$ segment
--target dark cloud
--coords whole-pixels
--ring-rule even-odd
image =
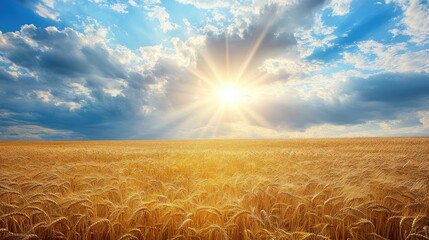
[[[358,124],[373,120],[393,120],[398,118],[398,115],[405,113],[412,113],[429,108],[429,73],[387,73],[375,75],[367,78],[352,78],[342,85],[340,95],[336,97],[347,96],[349,100],[328,102],[320,98],[314,98],[305,101],[299,98],[292,97],[283,103],[276,102],[270,103],[261,103],[260,114],[275,127],[296,130],[303,130],[311,126],[322,124],[348,125],[353,124]],[[268,108],[262,108],[267,104],[273,107]]]
[[[105,47],[100,44],[90,45],[84,42],[83,36],[74,30],[67,28],[61,31],[54,28],[49,30],[36,27],[32,25],[24,25],[18,34],[8,33],[4,34],[10,44],[0,46],[0,50],[4,56],[17,65],[39,73],[56,74],[62,75],[68,77],[76,77],[95,74],[111,78],[125,78],[123,69],[121,69],[121,65],[110,55]],[[86,40],[91,41],[91,39]]]
[[[0,81],[5,82],[9,82],[13,81],[14,77],[13,79],[13,76],[10,75],[4,68],[0,67]]]
[[[274,4],[265,6],[252,22],[242,33],[236,32],[231,35],[225,33],[220,35],[213,36],[209,36],[206,43],[206,49],[202,51],[202,56],[199,56],[197,68],[209,75],[213,75],[210,69],[211,67],[206,58],[210,58],[211,62],[216,68],[222,71],[229,69],[231,77],[237,75],[243,70],[243,65],[248,64],[244,71],[248,75],[254,75],[256,71],[267,58],[286,57],[298,58],[298,51],[296,47],[297,41],[294,35],[297,29],[309,28],[314,21],[314,13],[321,8],[326,1],[324,0],[306,0],[297,2],[294,6],[285,6]],[[227,72],[221,72],[222,75],[227,75]]]
[[[416,73],[398,74],[389,73],[385,74],[381,74],[370,77],[366,79],[352,79],[344,91],[355,94],[358,99],[367,102],[374,102],[383,103],[391,105],[406,104],[404,105],[411,104],[422,103],[422,99],[429,97],[429,74],[425,73]]]
[[[102,43],[93,42],[88,37],[69,28],[58,30],[54,28],[43,29],[30,25],[25,25],[17,33],[5,33],[1,36],[7,43],[0,45],[0,52],[2,56],[19,68],[17,76],[13,76],[0,66],[0,109],[17,113],[14,118],[24,124],[39,125],[48,129],[61,129],[88,138],[120,138],[127,135],[127,130],[119,129],[132,122],[142,121],[144,117],[141,111],[142,106],[149,103],[148,97],[149,91],[147,87],[153,80],[139,72],[134,71],[131,67],[120,63],[110,49]],[[119,92],[115,96],[105,91],[112,88]],[[20,113],[33,113],[31,119]],[[6,122],[0,123],[0,125],[8,126]],[[123,124],[116,123],[123,120]],[[100,129],[98,125],[105,125]]]
[[[61,30],[54,28],[38,28],[32,25],[24,25],[19,32],[1,33],[0,56],[10,62],[0,64],[0,134],[14,138],[27,131],[29,138],[39,136],[46,138],[51,135],[57,138],[119,139],[126,138],[150,138],[169,137],[162,134],[195,117],[192,127],[199,128],[208,121],[194,116],[211,109],[201,109],[184,112],[179,111],[196,102],[196,95],[207,92],[207,85],[199,76],[205,76],[211,80],[218,74],[219,78],[234,77],[242,73],[242,82],[250,81],[262,74],[259,69],[265,60],[281,57],[300,61],[295,34],[297,30],[308,29],[312,26],[316,11],[324,7],[325,0],[303,0],[291,6],[271,5],[264,6],[259,15],[253,17],[249,26],[229,34],[207,35],[205,43],[193,52],[185,49],[187,58],[195,57],[195,65],[184,67],[173,57],[161,57],[151,69],[139,70],[130,64],[121,63],[120,56],[104,42],[98,42],[89,36],[69,28]],[[333,102],[314,96],[305,100],[292,92],[281,101],[261,101],[254,111],[277,129],[303,130],[311,126],[327,123],[341,125],[364,123],[371,120],[385,120],[396,119],[400,114],[428,109],[429,87],[429,74],[425,73],[376,74],[367,78],[351,78],[341,86],[340,96],[333,96]],[[314,58],[326,58],[331,52],[334,56],[344,47],[363,38],[368,31],[376,30],[377,26],[368,29],[368,25],[388,18],[385,12],[380,13],[353,26],[347,37],[339,38],[333,48]],[[145,114],[144,107],[157,110],[159,115],[170,119],[169,110],[176,110],[180,112],[174,119],[161,125],[156,117]],[[266,80],[268,84],[288,78],[292,73],[283,72]]]
[[[200,78],[205,76],[209,81],[213,82],[240,77],[243,85],[250,81],[255,80],[262,73],[258,70],[267,59],[280,57],[299,58],[296,39],[294,33],[299,29],[310,28],[314,21],[315,12],[323,7],[325,0],[303,0],[291,6],[273,4],[267,5],[261,9],[260,13],[252,19],[250,25],[245,28],[232,33],[223,33],[219,35],[208,34],[203,48],[197,50],[197,54],[195,70],[198,74],[182,69],[175,63],[168,60],[162,60],[157,63],[155,76],[161,75],[169,79],[167,87],[167,96],[172,104],[177,107],[192,102],[196,92],[204,91],[208,86],[203,84],[206,80]],[[279,80],[272,78],[266,78],[265,82]],[[282,77],[288,77],[285,73]]]

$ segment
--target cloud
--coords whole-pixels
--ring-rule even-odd
[[[348,23],[346,27],[348,31],[332,40],[329,46],[325,48],[319,48],[314,51],[307,59],[314,60],[326,61],[330,61],[334,59],[338,59],[343,51],[357,42],[366,40],[371,34],[384,27],[392,20],[393,14],[390,9],[383,9],[383,10],[372,12],[368,14],[365,18],[357,18],[352,20],[352,22]]]
[[[39,3],[34,6],[34,11],[39,15],[42,17],[50,19],[54,21],[60,21],[59,17],[59,13],[54,12],[53,8],[54,4],[54,1],[44,1],[43,3]]]
[[[403,11],[403,17],[401,21],[405,28],[401,33],[411,36],[411,40],[419,44],[427,44],[429,37],[429,22],[426,20],[429,19],[429,6],[426,1],[414,0],[387,0],[386,3],[394,3],[400,6]]]
[[[126,10],[128,7],[128,5],[127,4],[119,3],[115,3],[110,6],[111,9],[119,13],[128,13],[128,11]]]
[[[15,114],[32,113],[32,118],[19,117],[19,121],[31,121],[33,125],[67,131],[73,131],[80,135],[85,135],[90,138],[97,138],[102,135],[108,138],[116,138],[120,131],[113,130],[101,134],[103,130],[94,128],[95,124],[106,124],[125,119],[129,121],[141,121],[145,113],[141,106],[157,106],[150,100],[157,97],[158,93],[151,90],[150,85],[156,81],[153,77],[145,75],[137,65],[144,61],[136,55],[128,55],[135,60],[122,60],[124,51],[120,48],[114,49],[108,47],[106,42],[100,42],[89,34],[85,35],[70,28],[59,30],[54,27],[38,28],[33,25],[23,25],[20,31],[0,34],[0,51],[2,55],[9,63],[9,69],[13,66],[17,75],[13,75],[5,67],[0,67],[0,97],[4,100],[0,101],[0,108]],[[119,124],[109,127],[116,128]]]
[[[279,129],[298,130],[302,131],[310,127],[323,124],[344,125],[362,124],[369,121],[392,120],[397,119],[399,114],[422,111],[429,108],[429,73],[384,73],[370,76],[366,78],[352,77],[345,82],[339,84],[339,90],[334,95],[334,101],[327,101],[313,94],[308,98],[303,98],[297,94],[292,86],[279,98],[260,103],[259,114],[269,121],[270,125]],[[270,108],[263,108],[269,104]],[[282,112],[277,110],[282,108]]]
[[[419,36],[425,36],[423,23],[416,25],[417,19],[409,22],[405,13],[401,25],[395,25],[397,37],[393,43],[385,39],[367,40],[384,25],[387,32],[393,24],[392,5],[380,11],[371,11],[368,17],[355,19],[350,7],[351,1],[306,0],[300,1],[249,1],[247,5],[237,1],[213,1],[179,0],[184,4],[190,4],[200,9],[208,19],[196,21],[192,12],[182,21],[187,25],[182,28],[171,20],[170,12],[159,0],[113,2],[101,0],[92,0],[91,7],[110,8],[124,14],[130,7],[140,7],[148,13],[148,19],[156,23],[161,40],[149,36],[153,42],[132,49],[119,44],[119,34],[128,34],[130,29],[120,29],[116,25],[102,26],[106,19],[85,18],[84,24],[71,27],[39,27],[24,24],[19,31],[0,33],[0,133],[11,138],[88,138],[92,139],[113,138],[152,138],[229,136],[270,136],[287,137],[326,136],[335,132],[342,136],[361,136],[367,134],[402,134],[427,132],[427,112],[429,108],[428,62],[429,53]],[[220,82],[238,79],[242,85],[255,87],[255,94],[243,110],[246,121],[235,116],[223,116],[217,125],[210,121],[217,110],[204,104],[204,99]],[[412,1],[396,1],[403,11],[411,11],[420,16],[422,6]],[[46,0],[38,3],[55,14],[56,1]],[[415,43],[400,42],[402,33],[412,36]],[[331,19],[348,19],[343,26],[334,26]],[[324,62],[336,58],[340,60],[329,65]],[[346,31],[341,36],[337,31]]]
[[[258,15],[254,16],[248,26],[242,32],[235,29],[217,34],[208,34],[204,36],[194,36],[185,41],[178,38],[171,39],[174,48],[174,54],[169,56],[161,56],[155,63],[151,62],[152,68],[148,74],[160,80],[165,80],[165,102],[158,109],[170,108],[181,109],[193,104],[195,100],[202,97],[211,90],[207,82],[214,82],[229,78],[240,78],[243,84],[251,84],[257,75],[268,74],[269,63],[264,62],[268,59],[275,61],[279,58],[283,59],[283,63],[287,61],[291,63],[299,57],[294,33],[297,29],[308,28],[313,24],[315,12],[323,6],[324,1],[301,1],[294,5],[282,5],[274,4],[265,6]],[[144,53],[148,52],[156,56],[160,56],[153,48],[145,48]],[[269,83],[280,79],[279,75],[271,78],[265,78]],[[304,64],[297,64],[301,67],[309,66]]]
[[[226,1],[222,0],[218,1],[204,0],[179,0],[177,1],[183,4],[189,4],[193,5],[198,8],[205,9],[224,8],[229,6],[234,2],[232,1]]]
[[[424,128],[425,128],[429,129],[429,111],[420,111],[419,113],[418,111],[418,116],[420,121]]]
[[[170,20],[170,16],[169,14],[164,7],[158,6],[155,6],[151,7],[145,7],[148,12],[148,16],[150,20],[157,20],[161,29],[163,32],[167,32],[177,28],[177,25],[171,22]]]
[[[128,4],[133,7],[145,7],[143,6],[148,5],[161,4],[161,0],[128,0]]]
[[[416,51],[410,51],[406,43],[399,43],[386,45],[373,40],[359,42],[357,45],[359,51],[353,52],[344,52],[343,55],[344,61],[349,64],[352,64],[355,68],[369,70],[374,70],[392,72],[429,72],[429,63],[425,60],[429,58],[429,50],[425,49]]]
[[[128,1],[127,3],[119,2],[112,2],[105,0],[91,0],[91,2],[94,2],[98,6],[102,8],[107,8],[112,10],[118,13],[124,14],[128,13],[127,8],[128,10],[129,5],[134,7],[138,7],[139,6],[136,1],[132,0]]]
[[[311,73],[319,71],[323,68],[319,63],[315,62],[309,62],[304,60],[300,60],[284,58],[275,58],[273,59],[266,59],[262,65],[259,70],[270,75],[270,77],[276,77],[277,79],[286,80],[290,78],[297,78],[302,77]]]
[[[331,0],[329,7],[332,8],[333,15],[336,16],[342,16],[348,14],[350,10],[350,7],[352,0]]]
[[[297,46],[297,41],[294,35],[297,30],[308,28],[312,25],[314,21],[315,11],[323,7],[324,1],[301,1],[294,5],[286,6],[274,4],[265,6],[258,15],[254,17],[247,27],[243,29],[239,28],[231,29],[228,32],[217,35],[208,35],[205,48],[200,55],[197,68],[204,72],[211,72],[210,68],[214,68],[222,71],[229,68],[231,71],[231,76],[248,75],[252,75],[256,74],[257,69],[263,65],[266,59],[270,59],[280,57],[295,59],[299,57]],[[210,56],[212,63],[208,63],[205,56]],[[229,60],[225,61],[227,51]],[[221,75],[226,75],[226,73],[221,73]],[[241,76],[245,79],[247,76]],[[225,64],[231,65],[229,67]]]
[[[366,79],[354,79],[350,81],[345,91],[348,91],[348,94],[355,94],[358,100],[375,103],[380,103],[388,105],[391,107],[399,107],[406,106],[410,108],[424,105],[424,100],[429,97],[429,73],[416,73],[400,74],[386,73],[373,76]]]
[[[38,99],[45,103],[51,103],[56,106],[63,106],[69,109],[69,111],[74,111],[81,108],[82,106],[82,102],[84,102],[85,101],[79,102],[71,101],[65,102],[52,95],[50,91],[34,91]]]
[[[42,0],[43,4],[47,6],[52,9],[56,8],[55,7],[55,5],[57,0]]]
[[[79,136],[70,131],[52,129],[36,125],[17,125],[13,126],[0,126],[0,139],[3,140],[41,140],[58,139],[62,139],[79,138]]]

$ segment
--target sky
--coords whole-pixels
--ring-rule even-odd
[[[425,0],[255,0],[130,0],[126,1],[112,0],[0,0],[0,140],[124,139],[274,138],[429,136],[429,2]]]

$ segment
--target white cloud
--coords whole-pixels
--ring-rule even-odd
[[[333,46],[333,40],[337,39],[337,36],[333,34],[336,28],[335,26],[326,26],[323,21],[321,14],[317,14],[313,25],[311,29],[302,29],[298,30],[296,34],[301,57],[306,57],[312,54],[316,48],[327,48]]]
[[[334,26],[329,26],[329,27],[325,25],[322,19],[322,15],[321,14],[317,14],[315,17],[315,19],[314,24],[312,28],[312,32],[316,35],[320,35],[321,36],[325,35],[329,35],[333,33],[335,31],[336,27]]]
[[[128,0],[128,2],[131,6],[136,7],[138,7],[137,1],[136,3],[134,0]]]
[[[126,81],[122,80],[118,80],[116,81],[112,81],[108,83],[107,87],[103,88],[103,91],[109,95],[113,97],[121,96],[125,96],[123,92],[124,90],[128,85],[128,84]]]
[[[218,22],[225,20],[226,20],[226,17],[224,15],[217,12],[214,12],[213,15],[213,20],[217,21]]]
[[[383,70],[391,72],[429,72],[429,62],[426,60],[429,59],[429,50],[427,49],[414,52],[408,51],[407,45],[404,43],[385,45],[370,39],[369,41],[360,42],[357,46],[360,51],[356,53],[344,52],[343,56],[345,63],[351,64],[357,68],[361,69],[376,70]]]
[[[145,63],[148,67],[148,68],[152,68],[163,55],[163,46],[161,45],[155,45],[157,46],[152,46],[140,47],[139,50],[141,57]]]
[[[118,97],[116,96],[122,95],[123,97],[122,89],[110,88],[104,88],[103,91],[113,97]]]
[[[352,1],[353,0],[331,0],[329,7],[332,8],[333,14],[335,16],[342,16],[348,14],[350,10],[350,5]]]
[[[184,25],[186,29],[186,31],[188,34],[191,33],[197,29],[190,23],[188,19],[184,18],[182,20]]]
[[[223,8],[228,7],[235,1],[230,1],[220,0],[216,1],[210,0],[179,0],[177,1],[183,4],[188,4],[193,5],[198,8],[204,9]]]
[[[70,86],[74,89],[73,94],[79,95],[83,95],[89,97],[90,97],[91,93],[91,90],[85,86],[80,83],[78,83],[74,82],[76,83],[71,83]]]
[[[35,92],[37,96],[41,101],[46,103],[50,102],[53,97],[50,92],[46,91],[35,91]]]
[[[169,31],[177,28],[178,27],[177,24],[170,22],[170,16],[169,14],[164,7],[156,6],[155,6],[151,8],[146,8],[148,11],[148,16],[150,20],[156,20],[159,22],[161,30],[164,32],[168,32]]]
[[[15,115],[13,112],[1,109],[0,110],[0,119],[3,118],[7,118],[12,116]]]
[[[171,41],[174,47],[175,53],[172,57],[178,64],[180,66],[188,67],[195,66],[197,60],[198,50],[202,48],[202,46],[204,46],[206,38],[205,36],[194,36],[187,39],[189,40],[183,41],[176,37],[171,39]]]
[[[55,3],[56,0],[43,0],[42,2],[47,6],[52,9],[54,9]]]
[[[161,2],[161,0],[142,0],[144,4],[149,4],[147,5],[156,4],[160,4]]]
[[[134,7],[143,7],[145,5],[149,5],[160,4],[161,2],[161,0],[128,0],[128,4]]]
[[[418,116],[420,121],[424,128],[428,128],[429,130],[429,111],[421,111],[417,113]]]
[[[56,106],[59,107],[64,107],[68,108],[68,110],[72,112],[73,111],[80,109],[82,106],[82,102],[66,101],[60,99],[52,95],[50,91],[43,91],[37,90],[33,92],[36,94],[36,95],[42,102],[47,103],[51,103]]]
[[[217,35],[219,35],[221,33],[219,29],[215,26],[211,24],[207,24],[202,28],[202,32],[205,33],[211,33]]]
[[[417,0],[386,0],[386,3],[390,3],[393,2],[400,6],[403,11],[403,17],[401,22],[406,28],[400,33],[410,36],[412,41],[421,44],[427,44],[429,37],[429,5],[423,1]]]
[[[311,72],[320,70],[321,68],[320,64],[316,63],[312,63],[302,60],[297,60],[285,58],[278,58],[276,59],[269,59],[265,60],[263,64],[260,68],[260,70],[267,73],[276,75],[281,74],[293,75],[300,74],[306,74]]]
[[[103,8],[107,8],[119,13],[124,14],[128,13],[128,10],[127,10],[129,6],[136,7],[143,7],[144,4],[152,4],[152,2],[157,3],[158,3],[158,1],[144,0],[136,0],[120,1],[113,3],[106,0],[89,0],[92,2],[96,4],[100,7]]]
[[[83,30],[87,37],[84,39],[88,40],[88,43],[99,43],[104,44],[104,43],[109,41],[109,40],[108,36],[110,32],[109,29],[101,25],[97,20],[90,17],[87,17],[85,23],[82,23]]]
[[[248,12],[249,10],[255,13],[259,12],[260,9],[267,5],[273,4],[282,5],[286,5],[293,4],[297,2],[296,0],[255,0],[247,1],[225,0],[220,0],[216,1],[210,0],[176,0],[183,4],[189,4],[201,9],[209,9],[228,8],[232,14],[237,15],[238,12]]]
[[[35,9],[34,9],[37,14],[45,18],[47,18],[56,21],[60,21],[59,17],[59,13],[54,12],[52,9],[45,5],[41,3],[37,3],[39,4],[35,5]]]
[[[110,8],[115,11],[119,13],[128,13],[127,9],[128,5],[126,4],[120,3],[117,3],[110,5]]]
[[[141,112],[144,113],[142,114],[146,116],[151,114],[152,113],[157,109],[152,106],[147,105],[143,105],[141,109]]]

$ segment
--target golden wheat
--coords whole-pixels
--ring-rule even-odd
[[[133,239],[161,240],[166,239],[353,239],[429,239],[429,138],[392,138],[384,139],[255,140],[154,141],[90,142],[0,142],[0,239]]]

